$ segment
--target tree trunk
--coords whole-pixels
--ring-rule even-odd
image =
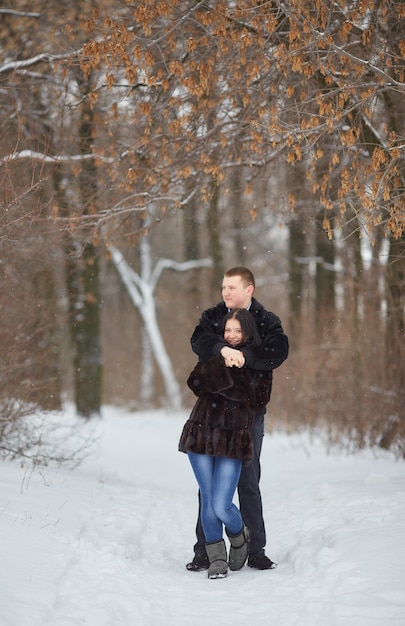
[[[200,255],[199,244],[199,234],[197,210],[197,199],[196,195],[193,195],[183,210],[184,228],[184,255],[186,260],[198,259]]]
[[[100,298],[99,275],[99,265],[95,248],[92,244],[87,244],[84,249],[81,258],[74,258],[68,261],[68,282],[70,306],[70,327],[73,350],[74,385],[74,398],[78,414],[84,417],[88,417],[99,414],[101,409],[102,379],[100,335],[100,315],[99,306]]]
[[[185,260],[200,259],[199,223],[198,222],[198,196],[194,194],[185,207],[183,213],[184,235],[184,256]],[[201,286],[197,278],[197,271],[192,269],[184,278],[185,289],[193,303],[197,306],[200,302],[201,296]]]
[[[395,431],[400,423],[405,420],[405,300],[405,235],[399,240],[390,239],[390,250],[386,273],[387,315],[386,346],[386,361],[387,383],[389,380],[395,399],[394,410],[397,416]]]
[[[248,263],[247,259],[246,242],[246,231],[247,227],[246,220],[246,209],[242,200],[242,187],[241,182],[242,168],[235,167],[231,173],[230,188],[230,201],[233,212],[233,225],[235,230],[234,237],[236,257],[238,260],[238,265],[244,266]]]
[[[224,275],[224,264],[221,241],[220,232],[221,232],[220,225],[218,202],[219,202],[219,188],[216,183],[212,183],[212,191],[208,209],[207,222],[207,226],[210,245],[210,255],[213,261],[212,284],[212,288],[217,292]]]
[[[319,229],[316,233],[315,242],[316,271],[315,282],[315,305],[316,327],[320,334],[325,329],[327,336],[336,316],[335,307],[335,246],[334,241],[330,241],[323,229]]]
[[[79,247],[78,242],[72,242],[67,262],[68,290],[70,302],[70,325],[73,348],[74,380],[74,396],[78,414],[86,418],[100,413],[102,398],[102,367],[101,362],[99,261],[96,247],[93,242],[84,240]],[[93,159],[83,161],[79,176],[80,200],[83,216],[96,212],[97,184],[97,170]],[[94,112],[87,97],[91,90],[90,81],[85,81],[80,84],[83,100],[79,130],[80,148],[81,154],[90,154],[93,150],[93,138]]]
[[[181,390],[174,373],[174,369],[166,350],[157,320],[155,302],[153,294],[154,289],[154,285],[149,282],[145,282],[144,278],[140,276],[131,268],[122,255],[117,249],[111,248],[112,259],[133,303],[136,307],[142,317],[151,348],[163,378],[166,392],[167,401],[167,405],[174,409],[178,410],[181,406]],[[147,254],[149,247],[148,242],[144,240],[142,255]]]
[[[303,261],[306,254],[306,239],[302,222],[302,219],[298,218],[290,222],[289,229],[289,246],[288,250],[289,260],[289,309],[291,334],[293,337],[298,335],[300,327],[303,297],[304,277],[304,265]]]

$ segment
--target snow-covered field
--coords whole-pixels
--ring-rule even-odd
[[[376,459],[370,451],[350,457],[338,452],[328,454],[320,442],[311,442],[307,436],[266,435],[262,455],[262,488],[268,537],[267,554],[279,564],[277,570],[261,572],[246,567],[222,580],[208,580],[205,572],[189,574],[184,565],[192,556],[197,500],[196,484],[186,456],[177,451],[177,441],[187,413],[168,414],[160,410],[129,414],[106,406],[102,420],[96,422],[97,441],[90,457],[74,470],[50,467],[39,473],[10,462],[0,462],[0,626],[198,626],[207,624],[305,626],[366,626],[405,625],[405,464],[385,454]]]

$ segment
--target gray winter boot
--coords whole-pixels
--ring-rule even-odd
[[[215,542],[205,544],[206,550],[210,564],[208,570],[208,578],[212,579],[219,578],[223,578],[227,576],[228,568],[226,547],[223,538],[222,540]]]
[[[242,531],[237,535],[232,535],[226,530],[227,535],[230,541],[229,566],[229,570],[236,571],[243,567],[247,559],[249,553],[250,539],[250,531],[244,524]]]

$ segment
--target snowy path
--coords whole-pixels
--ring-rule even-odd
[[[204,573],[188,573],[184,565],[192,555],[196,507],[196,486],[186,456],[177,452],[177,441],[186,414],[168,416],[161,411],[128,415],[108,407],[99,428],[98,454],[73,472],[65,469],[47,470],[44,476],[30,475],[15,464],[1,462],[0,497],[0,527],[2,539],[0,574],[0,626],[157,626],[217,624],[303,626],[405,626],[405,464],[386,457],[375,460],[369,452],[351,458],[336,454],[328,456],[320,444],[311,445],[305,437],[266,436],[262,456],[262,487],[268,535],[268,554],[280,564],[275,571],[258,572],[246,567],[241,572],[231,572],[226,580],[209,581]]]

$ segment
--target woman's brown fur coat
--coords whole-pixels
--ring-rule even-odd
[[[198,398],[189,418],[184,426],[179,443],[179,451],[190,452],[238,459],[245,461],[252,459],[254,455],[251,431],[252,421],[256,413],[269,402],[271,389],[271,371],[261,371],[244,368],[226,367],[223,356],[216,356],[205,362],[199,362],[190,375],[187,384]]]

